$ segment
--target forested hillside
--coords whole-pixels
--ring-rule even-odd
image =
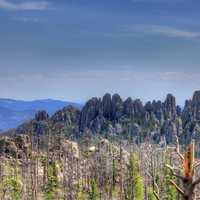
[[[196,91],[191,100],[187,100],[183,110],[177,106],[174,95],[168,95],[164,102],[158,101],[148,102],[144,105],[140,100],[133,100],[129,98],[124,101],[116,94],[112,96],[107,94],[102,98],[93,98],[86,103],[82,110],[69,106],[58,111],[50,117],[46,111],[39,111],[32,120],[23,124],[16,129],[3,134],[0,138],[0,199],[5,200],[99,200],[173,200],[179,199],[194,200],[200,198],[199,185],[200,181],[199,160],[199,146],[200,92]]]

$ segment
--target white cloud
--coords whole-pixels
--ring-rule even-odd
[[[49,7],[49,2],[45,1],[46,0],[38,1],[32,1],[34,0],[26,1],[22,1],[18,3],[15,2],[15,3],[10,0],[0,0],[0,9],[13,10],[41,10],[39,11],[47,10]]]
[[[147,34],[158,35],[170,37],[187,38],[199,38],[200,36],[200,32],[189,31],[172,27],[159,25],[155,25],[141,24],[136,24],[132,25],[126,25],[123,30],[124,32],[128,32],[130,35],[130,31],[132,33],[138,33],[138,32]]]

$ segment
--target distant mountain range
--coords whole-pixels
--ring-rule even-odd
[[[76,103],[72,102],[64,101],[49,99],[40,100],[28,101],[19,100],[7,99],[0,98],[0,132],[5,131],[12,128],[16,128],[19,125],[26,121],[30,120],[35,114],[37,112],[40,110],[45,110],[51,115],[56,111],[66,106],[71,105],[77,108],[82,108],[81,104]]]

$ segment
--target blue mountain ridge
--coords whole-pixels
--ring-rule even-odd
[[[51,115],[58,110],[63,108],[63,107],[71,105],[77,108],[81,108],[82,106],[81,104],[67,101],[56,100],[52,99],[46,99],[29,101],[19,100],[10,99],[0,98],[0,132],[5,131],[12,128],[16,128],[19,125],[29,120],[34,117],[35,113],[40,110],[45,110]]]

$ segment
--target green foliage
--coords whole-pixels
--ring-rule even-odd
[[[85,192],[84,192],[82,187],[81,186],[81,180],[78,180],[77,184],[75,184],[76,188],[76,200],[87,200],[87,197]]]
[[[135,199],[139,200],[143,200],[144,198],[144,185],[142,177],[139,175],[138,174],[135,178],[135,186],[134,190],[135,194]]]
[[[170,179],[173,179],[171,175],[170,176],[168,171],[167,173],[168,173],[166,176],[166,200],[176,200],[177,198],[177,192],[175,188],[175,187],[172,186],[169,182]]]
[[[89,194],[89,200],[98,200],[99,198],[99,193],[97,184],[95,180],[93,180],[95,179],[91,180],[91,190]]]
[[[139,162],[137,157],[133,154],[132,153],[129,160],[128,173],[128,178],[127,193],[127,200],[143,200],[144,198],[144,185],[143,180],[140,174],[139,166]]]
[[[0,183],[0,193],[2,193],[10,199],[15,200],[20,200],[21,198],[21,196],[23,185],[20,174],[18,176],[19,172],[17,166],[14,166],[7,163],[2,163],[1,165],[1,169],[4,173],[5,175],[6,176],[2,177],[2,181]]]
[[[116,178],[117,174],[116,176],[117,171],[115,158],[114,160],[113,158],[112,165],[112,190],[114,190],[116,186]]]
[[[16,177],[11,175],[11,176],[6,177],[3,182],[3,190],[8,193],[9,196],[14,200],[20,200],[21,198],[22,187],[22,183],[19,179],[19,178]]]
[[[58,184],[57,173],[56,166],[55,162],[50,165],[49,164],[48,173],[48,181],[44,189],[44,196],[46,200],[54,200],[56,198],[57,190],[59,186]]]
[[[84,192],[80,191],[79,191],[77,196],[77,200],[87,200],[86,194]]]
[[[149,200],[157,200],[153,192],[153,189],[151,188],[149,188],[147,193],[148,199]]]
[[[166,193],[166,200],[175,200],[177,199],[177,195],[178,195],[176,190],[175,187],[172,186],[174,185],[170,184],[170,180],[173,180],[174,178],[171,173],[169,169],[167,168],[166,167],[164,172],[165,174],[165,181],[166,187],[165,185]]]

